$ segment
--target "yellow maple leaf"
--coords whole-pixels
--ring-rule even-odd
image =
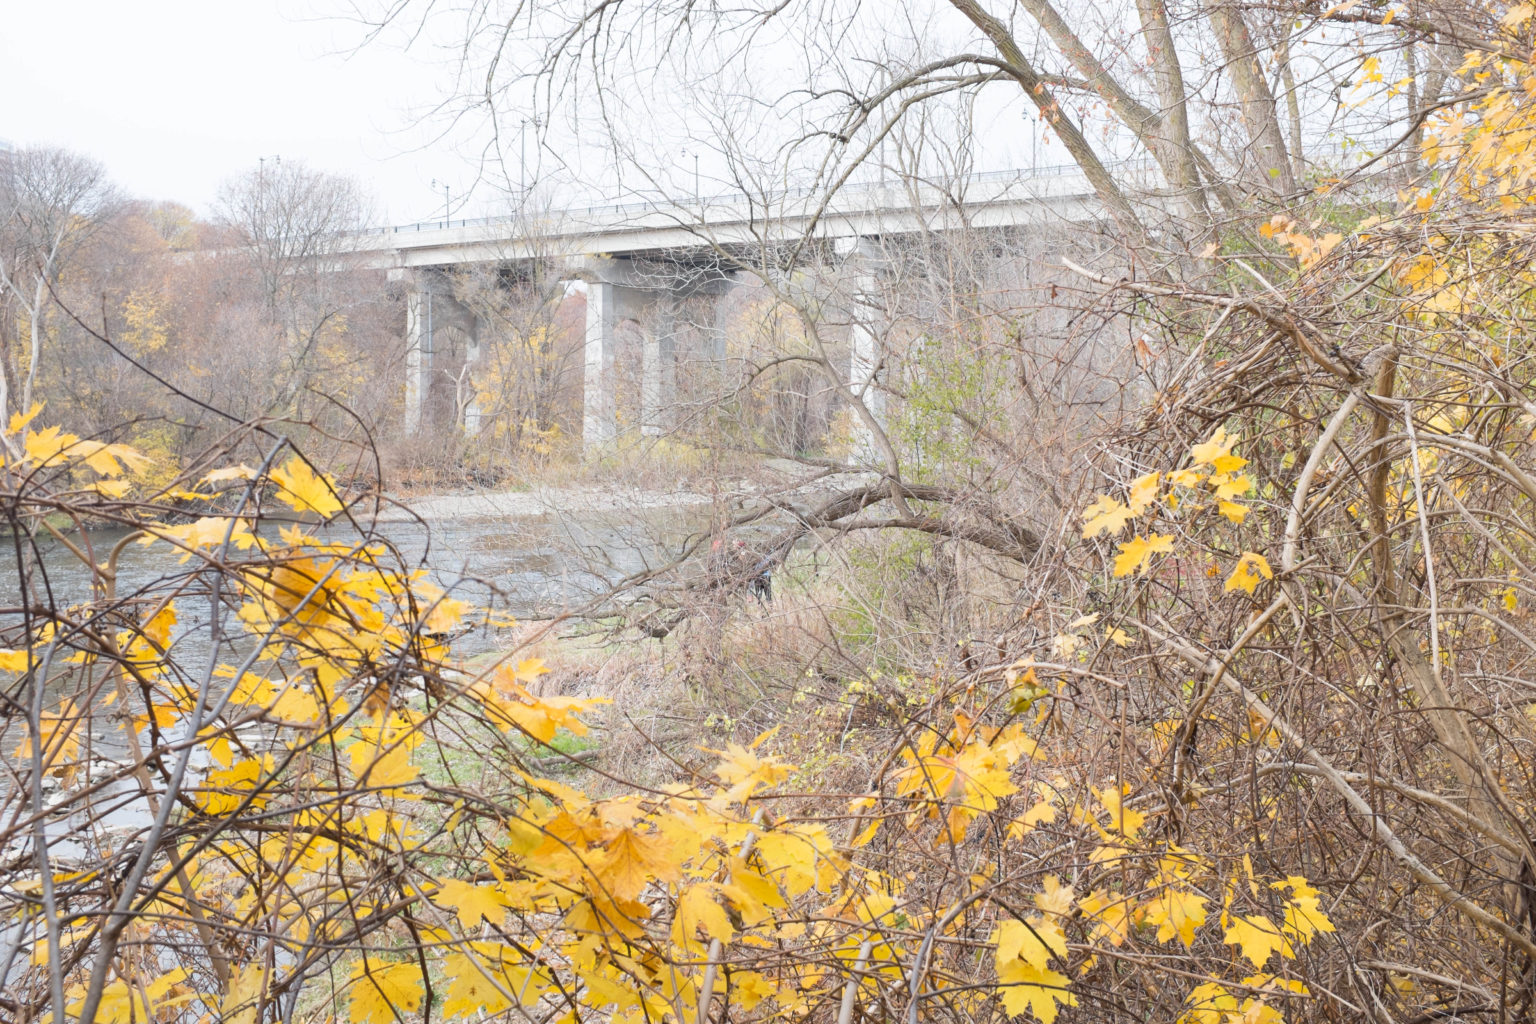
[[[277,497],[299,512],[312,511],[324,517],[332,516],[344,507],[336,495],[333,483],[328,476],[317,476],[302,458],[294,456],[281,467],[272,470],[270,474],[272,481],[278,485]]]
[[[256,1024],[257,1005],[265,984],[265,971],[260,965],[250,964],[236,968],[231,977],[227,991],[220,1005],[219,1017],[223,1024]]]
[[[6,649],[0,649],[0,670],[15,672],[25,672],[29,666],[30,652],[26,650]]]
[[[432,902],[443,908],[455,911],[461,927],[467,930],[477,928],[482,919],[496,927],[501,924],[505,916],[505,907],[495,886],[481,886],[452,878],[443,878],[438,888],[432,895]]]
[[[542,675],[551,672],[542,659],[536,658],[519,660],[512,676],[517,680],[524,683],[533,683]]]
[[[79,440],[78,435],[62,433],[59,427],[54,426],[39,432],[30,433],[25,440],[24,447],[27,457],[40,465],[47,465],[60,455],[69,451]]]
[[[1304,876],[1291,875],[1282,881],[1271,883],[1271,888],[1282,891],[1289,890],[1294,898],[1303,899],[1309,898],[1314,899],[1320,897],[1321,892],[1310,884]]]
[[[848,845],[850,849],[860,849],[870,843],[878,832],[883,820],[876,818],[867,826],[858,833],[854,838],[850,840]]]
[[[1240,588],[1251,595],[1261,579],[1273,579],[1273,573],[1266,559],[1261,555],[1251,552],[1245,552],[1224,585],[1224,593]]]
[[[251,480],[256,478],[256,471],[248,466],[241,464],[233,467],[224,467],[210,471],[200,479],[200,483],[222,483],[237,480]]]
[[[156,525],[137,541],[142,545],[150,545],[161,539],[177,542],[184,550],[179,560],[184,563],[190,558],[192,549],[219,547],[228,536],[230,543],[241,550],[247,550],[257,542],[246,520],[211,516],[200,518],[191,523],[178,526]]]
[[[1251,961],[1255,968],[1261,968],[1277,950],[1283,957],[1294,958],[1294,953],[1286,939],[1272,922],[1263,916],[1246,915],[1241,917],[1234,917],[1225,931],[1224,944],[1239,946],[1240,953]]]
[[[778,998],[780,994],[779,988],[766,976],[757,972],[737,970],[731,973],[730,978],[733,994],[733,1001],[741,1005],[744,1010],[750,1011],[766,1000]]]
[[[192,791],[193,797],[209,815],[223,815],[237,810],[250,794],[268,782],[273,769],[272,756],[266,755],[262,759],[248,758],[237,761],[227,769],[208,770],[202,785]],[[254,808],[264,806],[265,798],[261,796],[249,797],[249,806]]]
[[[595,971],[580,971],[579,976],[584,986],[583,1000],[589,1007],[604,1008],[611,1005],[621,1012],[611,1019],[615,1021],[624,1020],[629,1021],[648,1019],[657,1019],[661,1016],[647,999],[646,1006],[652,1014],[633,1017],[625,1015],[623,1011],[640,1009],[642,1005],[641,996],[633,983],[626,984],[615,980]],[[574,1013],[569,1024],[576,1024]],[[631,981],[625,977],[624,982]]]
[[[758,835],[756,851],[764,866],[764,874],[775,878],[791,896],[800,895],[819,883],[830,866],[831,845],[822,826],[802,826],[791,830],[777,828]]]
[[[477,955],[454,953],[444,959],[443,966],[449,985],[442,1007],[444,1017],[496,1016],[512,1006],[508,993],[525,1007],[532,1007],[552,987],[547,972],[540,969],[506,962],[503,956],[517,956],[516,951],[511,947],[476,942],[471,944]]]
[[[79,442],[71,454],[84,460],[88,466],[104,477],[116,477],[126,469],[138,472],[150,465],[152,460],[132,447],[121,444],[110,444],[94,441],[84,440]]]
[[[1241,984],[1256,989],[1293,993],[1304,996],[1310,995],[1310,990],[1304,982],[1297,978],[1292,977],[1282,978],[1269,973],[1260,972],[1241,979]]]
[[[1023,814],[1010,823],[1007,834],[1014,839],[1020,839],[1034,829],[1036,825],[1043,823],[1048,824],[1056,821],[1057,813],[1055,807],[1049,799],[1040,799]]]
[[[415,1013],[423,998],[422,976],[416,965],[408,963],[389,963],[377,957],[364,956],[353,967],[350,977],[348,1015],[352,1024],[392,1024],[403,1015]]]
[[[1217,503],[1221,514],[1234,523],[1241,524],[1250,511],[1246,506],[1230,501],[1222,500]]]
[[[1333,933],[1336,927],[1320,908],[1318,897],[1315,892],[1311,895],[1295,895],[1285,907],[1285,922],[1282,929],[1286,934],[1302,945],[1308,944],[1317,933]]]
[[[1128,506],[1133,513],[1138,515],[1145,511],[1156,499],[1161,474],[1157,472],[1152,472],[1139,477],[1132,483],[1128,497]]]
[[[701,930],[710,938],[729,942],[735,931],[727,912],[715,899],[714,891],[717,887],[711,883],[700,883],[689,888],[677,902],[673,922],[673,942],[685,948],[700,948],[701,944],[697,936]]]
[[[1011,762],[997,749],[979,740],[971,740],[953,760],[966,806],[985,812],[991,812],[999,806],[1001,800],[1017,792],[1019,788],[1011,780],[1008,769]],[[1016,756],[1033,745],[1028,737],[1020,737],[1024,741],[1015,745]]]
[[[1066,937],[1060,926],[1036,915],[1027,922],[1015,919],[999,921],[989,939],[995,944],[995,959],[999,969],[1012,960],[1021,960],[1034,966],[1044,968],[1052,957],[1065,958],[1067,954]]]
[[[28,411],[24,414],[19,410],[13,413],[9,421],[7,433],[15,434],[25,429],[30,423],[42,410],[44,406],[44,402],[34,402]]]
[[[554,697],[539,699],[529,698],[525,700],[509,699],[487,689],[479,692],[493,720],[504,732],[516,727],[540,742],[547,743],[554,738],[559,729],[565,728],[575,735],[585,735],[589,727],[577,716],[595,705],[608,702],[607,698]]]
[[[1113,574],[1116,578],[1142,571],[1149,567],[1152,554],[1172,552],[1174,538],[1170,535],[1151,534],[1148,538],[1136,537],[1119,545],[1119,553],[1114,561]]]
[[[1165,478],[1170,484],[1189,488],[1197,486],[1206,475],[1195,469],[1182,469],[1168,472]]]
[[[1500,19],[1500,26],[1510,30],[1516,30],[1536,16],[1536,7],[1529,3],[1522,3],[1514,6]]]
[[[1238,1001],[1225,986],[1215,982],[1206,982],[1194,988],[1186,999],[1186,1010],[1178,1019],[1177,1024],[1225,1024],[1231,1014],[1238,1010]]]
[[[80,740],[76,730],[80,719],[76,705],[66,697],[61,702],[57,711],[43,711],[39,718],[40,747],[44,768],[50,767],[53,773],[65,773],[79,755]],[[13,754],[18,758],[31,758],[34,751],[31,727]]]
[[[622,900],[636,899],[652,877],[675,881],[682,872],[673,857],[673,845],[662,834],[641,832],[631,828],[621,828],[608,844],[605,858],[597,871],[600,881],[612,896]]]
[[[123,979],[116,980],[103,988],[94,1020],[96,1024],[130,1024],[130,1022],[159,1019],[165,1010],[190,1000],[190,995],[172,995],[172,990],[188,977],[185,968],[175,968],[144,984],[136,984],[131,988]],[[81,996],[78,1000],[67,1006],[69,1014],[78,1014],[84,1003],[84,988],[70,990],[70,996]]]
[[[1261,998],[1247,998],[1236,1013],[1228,1015],[1226,1019],[1231,1024],[1284,1024],[1284,1018],[1278,1009],[1269,1005]]]
[[[1146,821],[1146,814],[1129,808],[1124,805],[1124,797],[1130,794],[1129,786],[1121,788],[1107,787],[1101,790],[1096,788],[1092,791],[1110,817],[1109,830],[1127,838],[1135,838]]]
[[[187,490],[182,488],[173,486],[165,489],[162,493],[163,498],[179,501],[206,501],[217,497],[217,493],[207,493]]]
[[[1118,533],[1130,519],[1134,518],[1135,513],[1112,498],[1102,494],[1097,501],[1083,512],[1085,523],[1082,533],[1083,538],[1090,539],[1102,532],[1112,536]]]
[[[1158,942],[1166,942],[1177,936],[1187,948],[1192,947],[1195,932],[1207,919],[1206,898],[1193,891],[1167,885],[1161,893],[1144,907],[1146,920],[1158,926],[1157,937]]]
[[[1218,427],[1208,440],[1191,448],[1191,454],[1196,465],[1214,465],[1218,458],[1230,455],[1231,449],[1240,439],[1238,435],[1228,435],[1224,428]]]
[[[420,775],[420,768],[410,762],[411,751],[409,744],[403,743],[383,747],[369,742],[357,742],[350,748],[349,753],[354,771],[360,784],[388,792],[413,782]]]
[[[491,973],[465,953],[452,953],[443,960],[444,972],[450,983],[442,1008],[443,1016],[451,1018],[483,1014],[487,1016],[499,1014],[510,1008],[511,1002],[492,978],[486,975]]]
[[[1055,916],[1065,916],[1072,910],[1074,899],[1073,886],[1063,885],[1056,875],[1047,875],[1042,880],[1043,891],[1034,897],[1034,903],[1045,914]]]
[[[1247,493],[1253,488],[1253,482],[1247,475],[1233,476],[1229,473],[1219,473],[1211,476],[1208,481],[1219,499],[1229,501]]]
[[[794,771],[794,766],[786,764],[774,757],[760,757],[755,752],[732,742],[723,750],[701,748],[722,758],[715,770],[716,776],[730,786],[725,797],[731,801],[744,801],[758,787],[770,787],[787,778]]]
[[[1120,946],[1129,939],[1134,908],[1126,897],[1113,894],[1101,889],[1080,900],[1078,904],[1085,916],[1094,921],[1095,925],[1091,938],[1096,942],[1105,938],[1114,946]]]
[[[1075,997],[1068,989],[1069,979],[1057,971],[1036,966],[1021,960],[1013,960],[998,970],[998,981],[1003,1007],[1013,1017],[1030,1011],[1042,1024],[1054,1024],[1060,1007],[1078,1005]]]

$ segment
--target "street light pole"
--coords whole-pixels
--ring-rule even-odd
[[[441,187],[444,193],[444,216],[443,227],[446,229],[449,225],[449,220],[451,211],[450,194],[450,186],[445,182],[439,182],[434,178],[431,183],[434,189]]]
[[[538,117],[522,119],[519,135],[520,143],[519,184],[520,200],[525,202],[528,189],[526,178],[526,140],[527,130],[530,125],[537,129],[542,124]]]
[[[696,149],[683,148],[678,151],[680,155],[692,157],[694,165],[694,198],[696,203],[701,203],[700,173],[699,166],[700,156]]]

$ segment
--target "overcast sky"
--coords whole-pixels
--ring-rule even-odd
[[[442,192],[429,187],[433,179],[468,183],[471,173],[452,145],[432,145],[430,132],[411,126],[441,94],[445,73],[425,48],[408,54],[382,44],[355,52],[362,27],[313,17],[314,4],[301,0],[53,0],[8,4],[0,46],[0,135],[16,145],[58,144],[99,158],[119,185],[139,197],[182,201],[206,213],[221,182],[274,155],[357,177],[375,193],[385,216],[395,222],[431,216],[442,208]]]
[[[57,144],[101,159],[114,180],[138,198],[177,200],[207,214],[221,183],[276,156],[355,177],[378,198],[378,220],[397,223],[442,216],[445,182],[457,217],[505,211],[509,198],[493,186],[497,176],[515,192],[527,158],[528,180],[540,179],[552,203],[632,199],[638,189],[658,186],[675,197],[733,188],[725,161],[706,133],[723,125],[747,140],[760,130],[759,150],[772,156],[784,142],[780,110],[744,104],[720,124],[688,104],[715,102],[715,95],[672,85],[624,87],[607,101],[634,107],[616,121],[632,128],[631,158],[642,173],[612,177],[605,128],[581,102],[543,128],[545,146],[503,99],[501,166],[481,162],[485,122],[472,119],[458,137],[442,138],[443,123],[425,116],[452,91],[463,24],[448,11],[427,29],[444,34],[442,47],[418,37],[407,54],[400,44],[409,26],[395,25],[387,38],[363,46],[366,26],[323,14],[346,9],[346,0],[18,0],[8,6],[0,52],[0,137],[18,145]],[[993,89],[976,116],[977,138],[985,141],[975,169],[1027,167],[1037,160],[1033,118],[1026,118],[1017,89]],[[767,48],[761,59],[781,70],[767,78],[769,92],[784,90],[782,67],[798,58],[793,39]],[[929,37],[939,29],[926,21],[907,28],[913,39]],[[878,43],[901,35],[886,25],[868,33]],[[1042,164],[1062,156],[1038,146]],[[466,189],[482,175],[475,197],[466,203]],[[741,121],[749,112],[764,124]]]

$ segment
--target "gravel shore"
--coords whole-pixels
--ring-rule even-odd
[[[430,521],[538,516],[552,513],[630,511],[699,505],[710,502],[709,496],[687,491],[662,491],[606,487],[551,487],[517,490],[424,496],[403,502],[405,508],[386,508],[379,517],[379,522],[399,522],[419,518]]]

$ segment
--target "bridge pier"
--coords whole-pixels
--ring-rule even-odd
[[[849,381],[851,390],[883,431],[887,423],[886,391],[879,379],[884,368],[885,333],[888,327],[882,288],[881,274],[887,259],[878,242],[870,238],[852,239],[844,263],[847,280],[850,360]],[[873,431],[860,418],[854,426],[854,461],[867,464],[878,458]]]
[[[588,263],[583,392],[583,442],[587,450],[613,441],[617,437],[616,362],[622,328],[628,323],[640,332],[640,384],[638,425],[642,437],[659,437],[676,427],[677,383],[677,343],[681,302],[692,296],[715,295],[714,315],[708,328],[709,358],[717,364],[725,359],[724,296],[737,284],[731,276],[716,269],[699,272],[607,259]]]
[[[675,342],[678,298],[675,293],[665,292],[656,301],[657,313],[654,329],[645,335],[642,352],[641,413],[641,431],[643,436],[656,437],[664,435],[674,424],[671,412],[676,400],[676,363]]]
[[[597,279],[586,282],[587,303],[584,356],[583,397],[583,443],[588,449],[611,442],[617,438],[617,378],[615,365],[619,347],[621,329],[638,330],[641,317],[649,301],[653,302],[658,290]],[[656,391],[651,397],[659,408],[674,401],[670,375],[662,373],[660,336],[642,335],[641,349],[646,368],[642,380],[642,407],[645,402],[649,374],[655,374]],[[650,421],[643,407],[641,418],[642,425]],[[670,352],[670,326],[665,348]]]
[[[430,390],[433,358],[433,341],[432,296],[430,292],[411,290],[406,296],[406,380],[404,418],[404,434],[414,437],[420,433],[426,397]]]
[[[619,286],[601,281],[588,281],[586,289],[586,318],[583,389],[583,441],[586,448],[611,442],[616,436],[616,411],[613,374],[618,313]]]
[[[421,436],[449,418],[470,433],[478,432],[480,413],[477,396],[463,393],[464,386],[472,384],[466,369],[480,359],[479,324],[473,312],[454,297],[451,278],[440,272],[429,271],[416,274],[406,298],[406,390],[404,408],[404,429],[406,436]]]

